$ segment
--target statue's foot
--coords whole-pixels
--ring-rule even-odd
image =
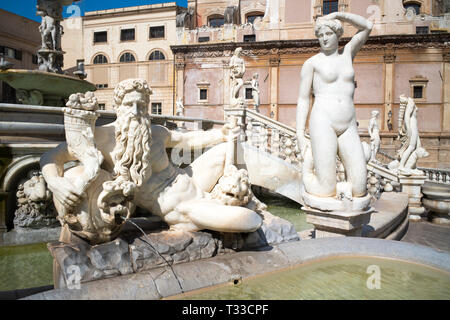
[[[338,182],[336,186],[336,197],[340,200],[345,200],[343,199],[350,200],[350,202],[353,198],[352,193],[352,184],[349,182]]]

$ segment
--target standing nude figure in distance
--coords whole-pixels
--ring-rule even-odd
[[[375,110],[371,112],[371,118],[369,122],[368,132],[369,132],[371,144],[371,153],[369,162],[370,161],[371,161],[375,163],[380,163],[376,160],[376,156],[378,152],[380,145],[380,141],[379,130],[378,121],[379,111]]]
[[[336,195],[336,154],[339,156],[345,168],[347,183],[346,189],[351,191],[353,197],[363,197],[367,194],[366,183],[367,169],[362,145],[358,133],[353,98],[355,89],[354,78],[354,70],[352,64],[354,58],[368,38],[373,26],[371,22],[360,16],[350,13],[334,12],[318,20],[315,27],[315,33],[318,38],[321,48],[321,52],[308,59],[302,67],[297,112],[297,135],[302,156],[304,160],[303,167],[303,182],[307,193],[321,197],[332,197]],[[354,26],[359,30],[345,46],[343,50],[339,50],[338,45],[339,39],[344,32],[340,21],[347,22]],[[309,124],[310,142],[305,133],[305,129],[310,103],[310,96],[313,91],[315,99],[310,116]]]

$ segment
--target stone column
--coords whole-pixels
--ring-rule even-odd
[[[426,179],[426,175],[420,176],[415,175],[407,176],[399,175],[399,181],[401,185],[401,192],[407,193],[409,197],[409,205],[408,209],[409,215],[409,219],[413,221],[420,221],[426,219],[426,211],[421,202],[423,194],[422,195],[421,189]]]
[[[443,110],[442,131],[450,131],[450,51],[443,53],[443,73],[444,71],[443,79],[444,77],[443,86]]]
[[[384,120],[382,124],[381,130],[385,131],[389,130],[388,126],[389,112],[391,112],[390,121],[393,125],[393,103],[394,99],[393,94],[394,86],[393,88],[394,82],[394,63],[396,57],[393,52],[384,54],[384,63],[385,61],[384,68],[385,95],[384,104]]]
[[[275,120],[278,121],[278,74],[279,71],[280,57],[278,56],[269,59],[270,73],[270,117]]]

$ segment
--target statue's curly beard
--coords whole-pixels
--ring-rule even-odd
[[[141,186],[145,179],[151,175],[150,156],[151,131],[150,124],[150,119],[148,115],[140,116],[135,116],[129,113],[125,113],[119,109],[115,126],[115,131],[116,145],[112,153],[114,165],[114,180],[118,182],[133,182],[137,187]]]

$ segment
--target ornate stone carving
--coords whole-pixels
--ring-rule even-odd
[[[231,86],[231,90],[230,107],[233,108],[243,107],[244,101],[243,97],[239,97],[240,90],[244,84],[243,79],[246,70],[245,65],[245,61],[241,58],[242,48],[238,47],[235,51],[234,54],[230,60],[229,64],[230,68]]]
[[[39,28],[41,35],[42,42],[41,47],[37,54],[38,56],[38,60],[39,70],[47,72],[62,73],[63,61],[63,55],[64,53],[61,48],[61,37],[63,33],[63,29],[61,25],[62,17],[62,2],[57,0],[38,0],[37,5],[37,15],[42,16],[41,24]]]
[[[386,53],[384,56],[384,62],[387,63],[394,63],[396,58],[396,55],[392,53]]]
[[[51,193],[47,188],[44,178],[40,172],[33,172],[32,177],[23,184],[19,184],[17,194],[16,192],[18,208],[15,213],[14,226],[16,230],[23,229],[37,229],[60,226],[60,224],[56,217],[56,211],[51,200]]]
[[[169,159],[165,148],[205,148],[228,140],[235,141],[240,133],[240,127],[232,127],[228,124],[221,129],[187,133],[172,131],[157,125],[151,125],[148,110],[151,91],[144,79],[130,79],[121,82],[115,89],[114,99],[117,118],[114,124],[96,128],[96,133],[92,141],[104,157],[102,166],[112,171],[100,169],[97,177],[82,194],[74,185],[75,180],[83,174],[86,168],[79,166],[63,172],[64,159],[73,159],[65,144],[41,156],[42,171],[50,189],[54,193],[55,204],[59,203],[58,213],[64,216],[64,212],[71,212],[77,219],[66,221],[72,232],[95,244],[109,241],[117,237],[124,223],[132,214],[136,205],[158,216],[170,226],[171,230],[194,231],[205,229],[230,233],[252,232],[261,227],[263,220],[255,211],[243,207],[223,205],[207,196],[223,174],[223,165],[227,156],[227,144],[219,144],[204,154],[191,164],[189,174],[182,169],[174,166]]]
[[[270,58],[269,61],[269,66],[272,67],[278,67],[280,63],[281,60],[280,57],[273,57],[275,58]]]
[[[412,98],[401,95],[400,100],[398,130],[398,138],[401,142],[401,148],[396,152],[398,161],[397,160],[389,164],[389,168],[392,170],[397,170],[399,174],[407,176],[414,175],[424,175],[423,171],[417,169],[417,162],[419,158],[423,158],[429,156],[429,154],[421,145],[419,134],[417,119],[417,106]]]

